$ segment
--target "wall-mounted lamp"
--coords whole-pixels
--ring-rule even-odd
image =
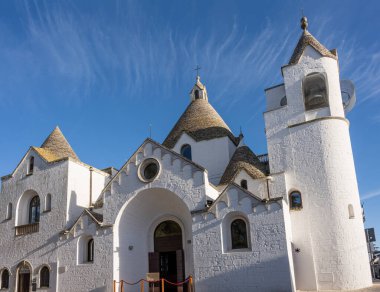
[[[133,250],[134,246],[133,248],[133,245],[130,245],[128,248],[130,251]]]

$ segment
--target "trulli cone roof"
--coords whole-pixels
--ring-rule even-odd
[[[49,162],[60,159],[69,157],[75,160],[79,161],[79,158],[73,150],[61,131],[58,126],[54,130],[46,139],[40,147],[33,147],[39,154]]]
[[[261,163],[257,157],[248,146],[242,145],[244,146],[237,147],[220,181],[220,184],[226,184],[232,182],[237,174],[242,170],[244,170],[254,179],[261,178],[265,177],[265,166]]]
[[[173,148],[183,132],[187,133],[190,136],[197,141],[213,139],[228,136],[236,145],[239,143],[239,139],[233,135],[230,129],[220,116],[208,101],[204,99],[196,99],[190,103],[162,144],[169,149]]]

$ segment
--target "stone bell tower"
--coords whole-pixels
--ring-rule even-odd
[[[305,16],[301,20],[302,34],[288,64],[282,67],[284,83],[266,90],[267,110],[264,115],[271,173],[285,173],[286,181],[284,188],[285,200],[288,204],[289,213],[286,219],[289,228],[295,280],[297,290],[335,290],[358,289],[372,285],[366,247],[362,215],[349,131],[349,122],[346,118],[346,112],[352,108],[355,101],[354,87],[350,81],[340,81],[337,50],[328,50],[307,31],[307,20]]]

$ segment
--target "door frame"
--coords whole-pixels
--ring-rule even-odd
[[[185,280],[186,274],[186,258],[187,260],[186,254],[187,256],[186,249],[186,235],[184,226],[182,222],[179,218],[172,215],[164,215],[155,219],[151,225],[148,232],[148,254],[153,253],[160,253],[155,251],[154,240],[155,231],[158,226],[162,223],[166,221],[173,221],[178,224],[181,230],[182,250],[181,248],[182,254],[182,271],[183,277]],[[178,289],[179,292],[182,289]],[[176,252],[178,251],[174,251],[172,252]],[[149,262],[149,257],[148,260]]]
[[[16,274],[16,280],[15,291],[19,292],[23,292],[19,289],[21,289],[20,284],[20,272],[21,268],[26,267],[29,269],[29,283],[28,288],[29,286],[29,292],[31,291],[32,280],[33,270],[31,264],[27,261],[22,261],[17,265]]]

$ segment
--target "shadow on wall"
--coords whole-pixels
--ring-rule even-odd
[[[286,256],[281,257],[267,261],[262,261],[252,266],[243,266],[239,268],[234,267],[244,261],[243,259],[234,258],[231,265],[231,269],[227,271],[218,271],[218,269],[227,269],[228,266],[221,267],[219,266],[199,267],[197,270],[198,275],[207,274],[209,278],[199,280],[195,282],[195,287],[197,292],[219,292],[238,291],[283,292],[292,292],[288,260]]]
[[[89,290],[89,292],[106,292],[106,286],[101,286],[103,287],[94,288],[96,289]]]
[[[76,192],[75,191],[71,191],[69,202],[67,217],[66,219],[67,221],[66,228],[71,226],[74,222],[79,216],[82,212],[84,208],[85,207],[81,207],[77,204],[77,200],[78,196]]]

